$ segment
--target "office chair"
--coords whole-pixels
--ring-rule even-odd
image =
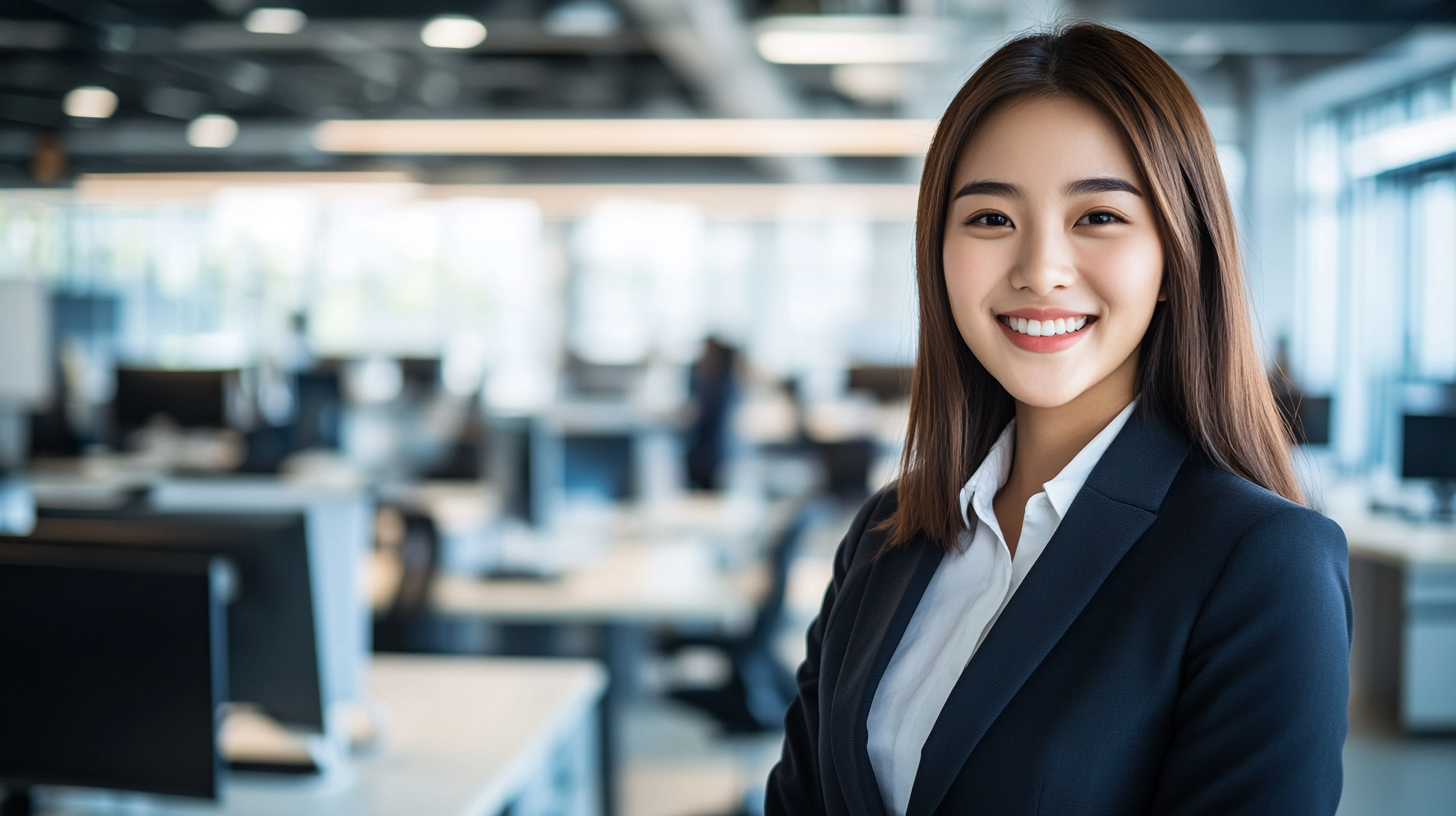
[[[770,534],[766,556],[771,573],[770,585],[758,608],[752,628],[743,635],[704,635],[670,636],[661,643],[660,651],[669,656],[688,648],[705,648],[720,652],[727,658],[732,668],[729,680],[719,687],[675,689],[669,692],[669,696],[707,713],[729,734],[750,734],[781,729],[784,715],[798,690],[793,674],[774,654],[773,642],[783,616],[789,573],[805,531],[816,512],[815,504],[799,498],[784,515],[785,522]]]
[[[401,512],[403,527],[402,535],[397,547],[397,557],[401,568],[399,582],[389,607],[381,614],[376,614],[373,624],[373,651],[378,652],[438,652],[433,617],[429,608],[430,593],[439,570],[440,554],[440,537],[434,522],[427,515],[411,512]]]

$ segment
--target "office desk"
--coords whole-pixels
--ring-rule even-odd
[[[589,627],[597,631],[598,656],[608,666],[609,684],[601,715],[600,752],[604,813],[612,815],[616,796],[619,709],[632,690],[634,674],[646,639],[646,625],[694,623],[736,628],[749,626],[768,582],[764,569],[755,567],[728,572],[713,570],[703,549],[689,544],[654,544],[641,541],[618,541],[600,559],[567,571],[554,580],[480,580],[473,577],[441,574],[432,591],[432,609],[439,616],[481,619],[494,623]],[[387,602],[391,590],[386,563],[374,564],[370,593],[378,610]]]
[[[382,656],[373,660],[369,679],[371,691],[393,714],[378,748],[322,779],[290,780],[237,774],[229,780],[221,807],[170,800],[153,812],[170,816],[494,816],[509,811],[513,816],[598,813],[596,711],[605,688],[605,674],[591,661]],[[42,813],[67,815],[98,812],[94,802],[63,801]],[[113,804],[108,811],[136,811]]]
[[[481,580],[466,576],[440,575],[432,595],[434,611],[444,615],[483,617],[502,622],[569,624],[655,624],[692,623],[739,627],[749,623],[766,584],[766,576],[757,568],[718,573],[691,544],[657,545],[639,542],[619,542],[599,560],[570,569],[553,580]]]
[[[1351,669],[1352,697],[1372,712],[1393,721],[1406,731],[1456,731],[1456,525],[1416,523],[1399,518],[1356,513],[1331,513],[1331,517],[1345,530],[1350,550],[1350,579],[1356,617]]]

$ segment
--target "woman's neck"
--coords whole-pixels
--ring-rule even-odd
[[[1041,485],[1055,477],[1113,418],[1135,398],[1137,358],[1135,353],[1104,379],[1069,402],[1059,406],[1044,408],[1017,402],[1015,451],[1007,488],[1017,484],[1036,487],[1028,497],[1041,490]]]
[[[1137,352],[1110,374],[1067,404],[1053,407],[1036,407],[1018,401],[1016,405],[1016,428],[1013,460],[1008,480],[998,493],[993,504],[1004,536],[1014,555],[1026,502],[1067,466],[1069,462],[1136,397]]]

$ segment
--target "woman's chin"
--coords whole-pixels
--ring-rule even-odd
[[[1048,409],[1061,407],[1070,403],[1086,391],[1086,384],[1068,378],[1055,376],[1027,381],[1019,378],[1014,382],[1002,381],[1011,395],[1017,402],[1030,407]]]

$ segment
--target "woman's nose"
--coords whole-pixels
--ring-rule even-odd
[[[1071,286],[1077,276],[1069,236],[1058,226],[1033,226],[1022,231],[1023,241],[1012,276],[1011,283],[1015,288],[1028,291],[1039,296],[1048,294],[1056,289]]]

